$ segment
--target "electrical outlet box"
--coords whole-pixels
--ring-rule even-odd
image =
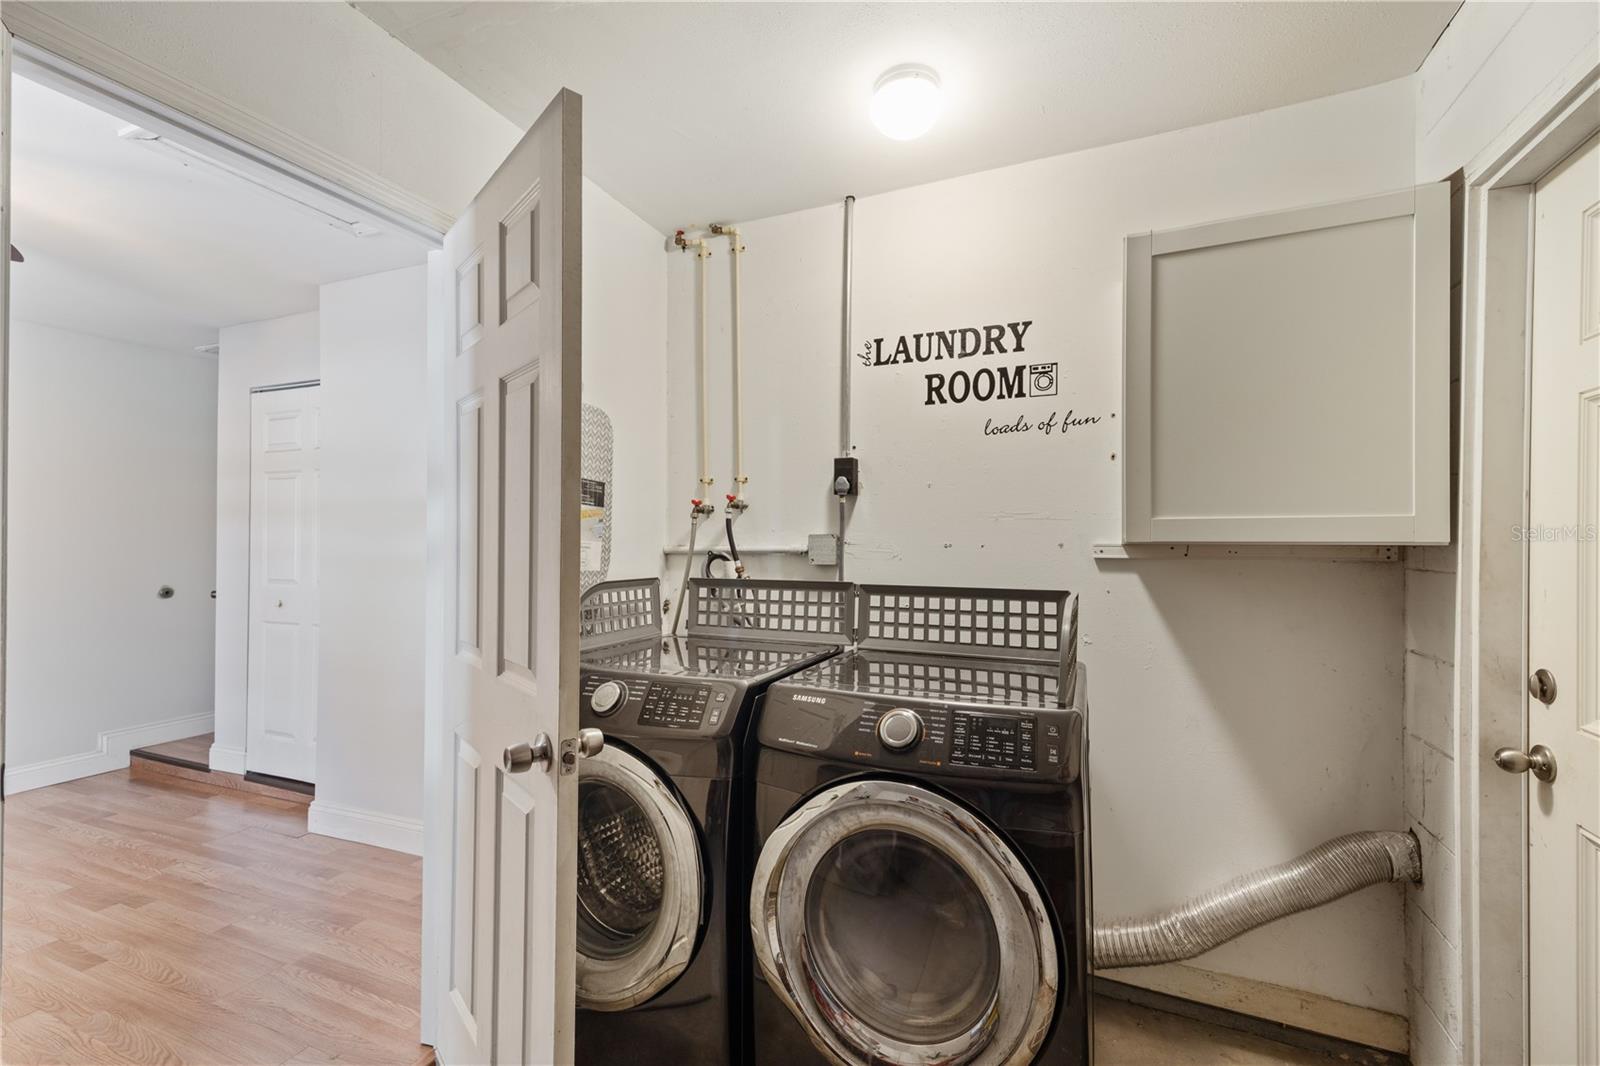
[[[839,496],[855,496],[859,490],[859,459],[855,457],[834,458],[833,471],[833,493]]]
[[[838,562],[838,541],[836,535],[827,533],[809,535],[807,543],[807,558],[812,565],[823,566],[836,566]]]

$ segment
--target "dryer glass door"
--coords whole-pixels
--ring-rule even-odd
[[[1058,978],[1055,940],[1047,909],[1024,865],[1004,840],[969,810],[927,789],[896,781],[868,780],[839,785],[818,794],[790,815],[768,839],[758,862],[752,889],[751,920],[757,959],[769,983],[821,1048],[840,1062],[922,1066],[929,1063],[1009,1064],[1030,1062],[1051,1026]]]
[[[651,767],[618,745],[611,744],[580,764],[577,893],[577,1006],[592,1010],[623,1010],[642,1003],[666,987],[688,966],[697,939],[704,891],[701,851],[692,818],[676,795]]]

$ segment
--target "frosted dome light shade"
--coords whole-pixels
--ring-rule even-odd
[[[942,110],[942,94],[937,75],[929,68],[918,66],[905,66],[891,69],[878,79],[873,96],[870,113],[874,125],[884,134],[892,139],[904,141],[922,136],[935,124]]]

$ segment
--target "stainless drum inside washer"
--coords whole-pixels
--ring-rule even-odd
[[[704,876],[698,839],[688,811],[656,770],[616,742],[583,762],[579,782],[577,889],[577,1003],[591,1010],[624,1010],[643,1002],[674,981],[691,960],[701,922]]]
[[[577,882],[579,909],[578,938],[580,951],[592,958],[613,958],[631,951],[658,917],[663,891],[663,856],[656,830],[638,803],[619,789],[599,780],[580,783]]]

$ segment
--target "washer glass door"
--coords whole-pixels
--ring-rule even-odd
[[[701,851],[692,818],[676,795],[652,768],[620,746],[611,744],[580,764],[578,828],[577,911],[577,1006],[593,1010],[623,1010],[648,1000],[672,982],[689,964],[698,935],[704,889]]]
[[[1054,935],[1044,903],[1026,869],[1008,845],[971,812],[932,791],[902,782],[871,780],[836,786],[818,794],[789,816],[769,838],[759,859],[752,888],[751,919],[757,959],[769,983],[822,1050],[837,1063],[921,1066],[931,1063],[1013,1064],[1032,1061],[1052,1022],[1058,978]]]

